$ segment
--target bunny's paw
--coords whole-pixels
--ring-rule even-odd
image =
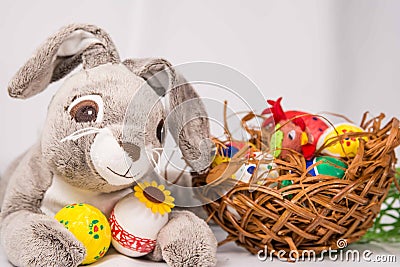
[[[9,221],[7,225],[3,225],[2,230],[3,244],[7,254],[11,262],[19,266],[44,266],[71,267],[78,266],[85,257],[86,251],[82,243],[77,240],[73,235],[59,223],[53,219],[44,215],[34,214],[29,214],[25,221],[18,220],[17,222]]]
[[[213,245],[209,243],[205,240],[194,240],[189,237],[182,237],[169,244],[162,249],[162,253],[164,260],[169,264],[167,265],[175,267],[182,266],[202,266],[204,267],[215,266],[216,262],[216,258],[215,253],[213,250]]]
[[[162,256],[169,266],[200,266],[207,267],[216,265],[216,256],[217,242],[214,235],[209,227],[204,221],[193,214],[193,213],[185,211],[179,211],[172,215],[170,220],[166,226],[160,232],[158,238]]]

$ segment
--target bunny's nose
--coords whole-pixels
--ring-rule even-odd
[[[121,143],[122,148],[126,151],[132,160],[133,161],[135,162],[136,161],[140,158],[140,147],[132,143],[124,142]]]

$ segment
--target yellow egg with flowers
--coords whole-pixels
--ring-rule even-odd
[[[364,131],[363,129],[353,124],[349,123],[340,123],[326,129],[321,135],[318,140],[317,145],[317,149],[321,148],[325,143],[334,142],[325,148],[321,152],[331,156],[342,157],[355,157],[359,148],[361,139],[368,141],[368,138],[364,136],[356,137],[355,138],[354,133],[363,133]],[[337,137],[343,135],[349,135],[345,138],[343,138],[338,142],[335,141]]]
[[[81,264],[89,264],[94,262],[104,256],[110,246],[111,238],[111,230],[107,219],[103,213],[95,207],[88,204],[79,203],[77,204],[71,204],[64,207],[55,215],[55,219],[61,223],[85,246],[86,252],[86,256]]]

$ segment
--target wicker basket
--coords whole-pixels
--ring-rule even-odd
[[[344,159],[348,166],[345,175],[342,179],[323,175],[310,176],[304,157],[293,151],[287,160],[273,160],[281,176],[274,178],[267,178],[260,175],[245,183],[226,177],[235,171],[228,168],[237,168],[237,163],[230,164],[224,175],[215,179],[216,172],[211,172],[194,178],[194,186],[200,189],[197,197],[208,204],[204,206],[210,218],[225,230],[228,234],[227,238],[219,243],[222,244],[233,241],[255,254],[267,247],[269,251],[275,250],[274,255],[282,249],[286,252],[295,251],[300,254],[305,250],[314,250],[316,254],[329,248],[334,249],[344,247],[337,240],[350,244],[360,239],[373,224],[374,219],[380,211],[380,207],[387,194],[394,177],[396,159],[394,150],[400,143],[399,121],[395,117],[383,127],[382,123],[384,115],[368,120],[365,113],[360,126],[366,131],[362,133],[351,133],[339,136],[331,145],[347,137],[367,137],[368,141],[361,140],[357,155],[353,158]],[[258,147],[260,130],[247,129]],[[292,181],[292,185],[282,186],[282,181]],[[210,173],[214,175],[212,182],[208,181]]]

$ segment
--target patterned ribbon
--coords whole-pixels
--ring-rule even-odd
[[[119,224],[116,219],[113,210],[109,219],[111,230],[112,236],[119,244],[125,248],[142,253],[148,253],[154,250],[156,244],[156,240],[144,238],[137,237],[124,230]]]

